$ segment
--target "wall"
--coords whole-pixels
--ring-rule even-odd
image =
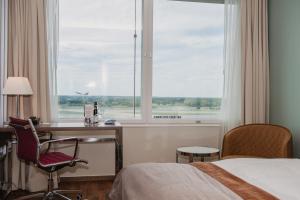
[[[186,146],[201,145],[205,146],[218,147],[219,135],[219,126],[188,125],[190,126],[171,125],[167,126],[163,125],[152,125],[148,126],[135,126],[125,127],[123,131],[123,151],[124,167],[132,164],[144,162],[175,162],[176,148],[182,146]],[[70,176],[112,175],[114,174],[114,144],[81,144],[79,156],[88,160],[89,160],[89,164],[88,168],[79,168],[75,171],[68,170],[60,175],[63,177]],[[85,135],[81,133],[80,136]]]
[[[270,59],[270,84],[271,88],[270,95],[271,102],[270,113],[270,117],[271,123],[284,125],[293,131],[294,141],[294,149],[296,157],[300,157],[300,21],[300,0],[269,0],[269,37]]]
[[[177,125],[173,125],[146,125],[126,126],[123,130],[123,151],[124,167],[125,167],[131,164],[145,162],[175,162],[176,156],[176,148],[182,146],[192,146],[196,145],[214,147],[219,147],[220,125],[196,125]],[[108,143],[97,143],[93,144],[80,144],[79,155],[80,158],[88,160],[90,165],[86,166],[79,166],[73,169],[67,168],[61,174],[60,172],[61,177],[114,175],[114,144]],[[46,186],[46,176],[39,170],[34,169],[31,166],[30,173],[30,182],[29,189],[32,191],[44,190]],[[104,133],[102,132],[60,132],[54,137],[67,137],[71,136],[88,137],[97,137],[102,136],[104,137],[112,133],[108,132]],[[73,147],[68,147],[63,150],[67,153],[72,153]],[[18,173],[18,168],[16,164],[12,172]],[[14,163],[17,164],[17,158],[14,158]],[[18,178],[14,176],[14,183]]]

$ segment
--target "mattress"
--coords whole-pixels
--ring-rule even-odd
[[[165,163],[145,163],[130,166],[125,168],[119,173],[114,182],[113,187],[109,195],[110,200],[161,200],[165,199],[176,200],[200,200],[204,199],[223,200],[229,199],[234,200],[244,199],[233,190],[208,174],[189,164]],[[236,177],[268,193],[276,198],[289,200],[300,199],[300,159],[267,159],[245,158],[237,158],[235,159],[230,159],[213,162],[213,164]]]

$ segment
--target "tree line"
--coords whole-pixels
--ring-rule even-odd
[[[98,102],[99,105],[110,107],[116,106],[131,107],[133,106],[133,97],[125,96],[59,96],[58,98],[59,104],[63,105],[76,106],[80,106],[84,104],[89,103]],[[198,109],[205,107],[218,109],[221,105],[221,98],[212,98],[180,97],[153,97],[152,102],[153,106],[183,106],[194,107]],[[140,107],[141,101],[141,97],[136,97],[136,107]]]

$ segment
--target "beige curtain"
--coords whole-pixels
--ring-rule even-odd
[[[269,123],[269,66],[268,43],[268,15],[267,8],[268,0],[241,0],[241,40],[242,54],[241,58],[242,60],[241,64],[242,70],[242,122],[246,124],[251,123]]]
[[[9,20],[8,23],[8,76],[21,76],[28,77],[34,94],[29,97],[21,97],[20,102],[20,116],[26,118],[32,115],[40,117],[43,122],[48,122],[50,119],[50,111],[48,77],[47,44],[45,0],[9,0],[8,9]],[[25,163],[18,161],[15,153],[13,155],[13,181],[14,189],[20,188],[32,191],[43,190],[47,188],[47,175],[34,167],[25,166]],[[8,116],[14,116],[16,113],[15,98],[9,96],[8,101]],[[15,145],[13,151],[16,152]]]
[[[20,102],[20,109],[21,117],[28,117],[32,115],[40,117],[43,122],[48,122],[50,119],[50,105],[49,98],[48,75],[47,46],[46,23],[45,1],[41,0],[9,0],[9,20],[8,27],[9,34],[8,45],[8,76],[23,76],[28,77],[34,93],[32,97],[21,97]],[[14,116],[16,112],[15,103],[15,99],[9,96],[8,103],[8,116]]]

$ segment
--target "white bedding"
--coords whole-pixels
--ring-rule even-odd
[[[236,176],[239,177],[247,182],[260,188],[278,198],[284,200],[293,200],[300,199],[300,159],[265,159],[243,158],[237,159],[231,159],[219,161],[215,162],[215,164]]]
[[[194,167],[186,164],[166,163],[147,163],[145,164],[139,164],[130,166],[122,170],[115,180],[110,196],[111,200],[162,200],[166,199],[175,200],[195,200],[210,199],[214,200],[223,199],[238,200],[242,199],[233,192],[209,176]],[[300,159],[266,159],[240,158],[238,159],[231,159],[214,162],[215,164],[242,179],[262,189],[280,199],[289,200],[300,199]]]

